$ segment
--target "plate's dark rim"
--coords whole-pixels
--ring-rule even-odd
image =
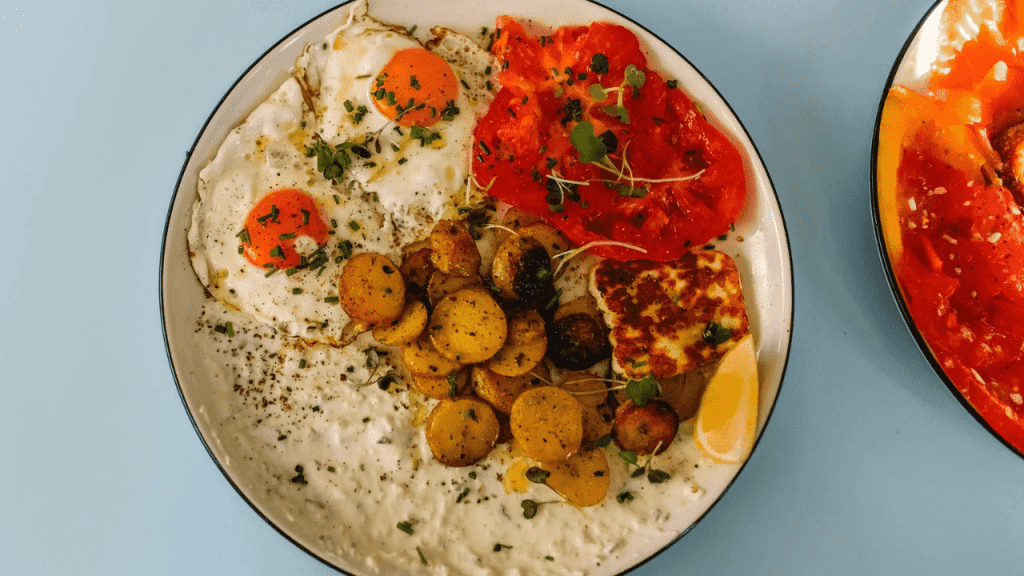
[[[916,25],[899,53],[889,74],[883,90],[875,119],[871,153],[871,208],[877,248],[889,286],[902,318],[922,353],[934,371],[949,391],[968,412],[995,438],[1019,457],[1024,458],[1024,452],[1013,446],[997,432],[991,426],[970,402],[966,399],[940,365],[913,320],[898,281],[886,247],[881,224],[877,179],[877,163],[880,123],[886,100],[900,66],[923,25],[935,14],[937,9],[946,0],[937,0]]]
[[[173,378],[183,405],[195,431],[208,454],[227,481],[250,507],[275,530],[294,545],[327,566],[349,576],[356,576],[329,562],[294,539],[265,515],[244,493],[217,459],[203,434],[187,402],[177,374],[167,334],[166,312],[164,304],[164,262],[171,219],[178,191],[194,150],[211,121],[230,94],[253,68],[257,66],[266,56],[289,38],[316,20],[354,1],[350,0],[323,11],[300,25],[276,42],[248,66],[224,94],[204,123],[187,154],[172,193],[164,228],[159,261],[159,283],[158,292],[161,327],[165,349]],[[789,332],[787,337],[786,354],[777,392],[770,407],[764,426],[755,441],[749,456],[719,496],[702,515],[664,546],[633,566],[618,574],[622,576],[639,568],[669,548],[696,526],[726,494],[746,467],[760,442],[769,423],[780,394],[788,367],[795,316],[795,288],[792,255],[788,232],[777,191],[761,154],[742,121],[725,98],[704,73],[700,70],[673,46],[651,30],[618,11],[594,0],[585,0],[619,16],[647,33],[669,48],[680,58],[693,68],[723,102],[740,126],[755,152],[769,182],[778,208],[787,250],[787,260],[789,264],[790,306]]]

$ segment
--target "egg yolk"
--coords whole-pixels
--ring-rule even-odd
[[[328,241],[329,232],[315,200],[306,192],[296,189],[278,189],[265,195],[248,214],[243,230],[239,233],[244,255],[252,264],[270,270],[292,268],[305,264],[304,258]]]
[[[446,116],[445,110],[454,105],[459,89],[459,81],[449,64],[441,56],[422,48],[410,48],[397,51],[377,76],[373,85],[372,99],[380,112],[402,126],[432,126]]]

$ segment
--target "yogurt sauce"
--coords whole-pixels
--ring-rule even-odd
[[[612,473],[608,497],[598,506],[580,509],[566,503],[545,485],[530,484],[525,494],[507,493],[502,481],[508,467],[519,458],[501,444],[483,461],[465,468],[448,468],[432,458],[421,424],[436,401],[424,397],[400,381],[383,387],[380,377],[395,368],[389,355],[371,352],[376,344],[367,333],[345,348],[305,344],[213,301],[205,305],[195,333],[194,350],[204,358],[211,400],[196,415],[209,421],[207,440],[238,487],[273,523],[328,562],[369,574],[419,573],[432,574],[601,574],[643,559],[680,530],[667,525],[673,513],[687,506],[706,507],[702,478],[723,467],[701,457],[692,442],[692,420],[682,423],[677,439],[653,464],[673,476],[663,484],[652,484],[644,477],[632,479],[614,444],[605,449]],[[522,501],[529,498],[541,504],[535,518],[524,519]],[[405,522],[412,533],[398,529]],[[379,357],[379,368],[369,369]]]

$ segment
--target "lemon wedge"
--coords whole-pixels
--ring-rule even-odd
[[[722,357],[716,371],[709,381],[702,397],[695,424],[694,437],[696,444],[705,455],[718,462],[735,464],[744,461],[752,448],[756,431],[758,404],[758,379],[756,354],[752,337],[748,335]]]

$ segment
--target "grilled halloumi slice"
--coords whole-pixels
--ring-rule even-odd
[[[604,260],[591,270],[589,290],[596,299],[611,333],[613,369],[629,378],[638,379],[650,374],[660,379],[680,374],[719,358],[750,332],[737,266],[727,254],[711,250],[689,252],[674,262],[656,262],[640,260],[624,262]]]

